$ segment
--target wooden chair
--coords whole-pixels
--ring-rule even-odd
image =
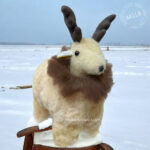
[[[18,132],[17,135],[18,138],[25,136],[23,148],[23,150],[113,150],[113,148],[107,144],[106,143],[102,143],[97,145],[94,145],[86,147],[75,148],[73,147],[74,148],[69,148],[65,147],[67,148],[56,147],[52,147],[36,144],[34,144],[34,135],[35,133],[47,131],[52,129],[52,126],[50,126],[47,128],[40,130],[38,126],[34,126],[32,127],[26,128]]]

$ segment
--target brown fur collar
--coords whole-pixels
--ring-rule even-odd
[[[54,56],[49,60],[48,65],[47,72],[53,79],[54,81],[55,82],[53,83],[58,85],[60,89],[60,93],[65,97],[68,97],[77,92],[81,92],[87,99],[95,101],[99,100],[102,98],[106,98],[109,91],[110,91],[113,84],[112,73],[112,69],[111,71],[112,65],[108,63],[107,63],[105,72],[104,73],[104,74],[98,76],[94,75],[89,75],[85,77],[79,77],[75,76],[70,73],[70,67],[69,69],[70,64],[70,60],[69,59],[67,60],[57,59],[56,56]]]

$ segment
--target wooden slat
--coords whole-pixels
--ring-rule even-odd
[[[8,89],[23,89],[32,88],[32,85],[26,85],[22,86],[11,87]]]
[[[52,129],[52,126],[50,126],[47,128],[41,130],[37,127],[39,126],[34,126],[32,127],[26,128],[18,132],[17,135],[18,138],[21,137],[32,134],[35,132],[39,132],[46,131]]]
[[[114,150],[111,146],[105,143],[100,143],[102,144],[94,145],[86,147],[71,148],[67,148],[66,146],[66,148],[58,147],[50,147],[39,145],[33,145],[33,150]]]
[[[50,147],[39,145],[33,145],[33,150],[100,150],[100,145],[99,144],[97,145],[90,146],[86,147],[74,148],[68,148],[66,147],[67,148],[59,147]]]
[[[114,150],[111,146],[105,143],[101,143],[100,146],[100,150]]]
[[[33,138],[31,133],[30,135],[26,135],[24,141],[23,150],[32,150],[33,144]]]

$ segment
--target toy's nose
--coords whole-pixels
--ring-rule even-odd
[[[102,72],[104,70],[104,66],[100,66],[99,68],[99,72]]]

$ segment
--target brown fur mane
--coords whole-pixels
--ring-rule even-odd
[[[70,59],[58,59],[56,58],[58,57],[54,56],[49,60],[48,65],[47,72],[53,79],[54,80],[54,84],[56,84],[58,85],[60,89],[60,93],[65,97],[68,97],[77,92],[81,92],[87,99],[96,101],[101,99],[102,98],[106,98],[109,91],[110,91],[113,84],[112,73],[112,69],[111,71],[112,65],[108,63],[107,63],[105,72],[101,75],[97,76],[98,75],[88,75],[84,77],[77,77],[70,73]]]

